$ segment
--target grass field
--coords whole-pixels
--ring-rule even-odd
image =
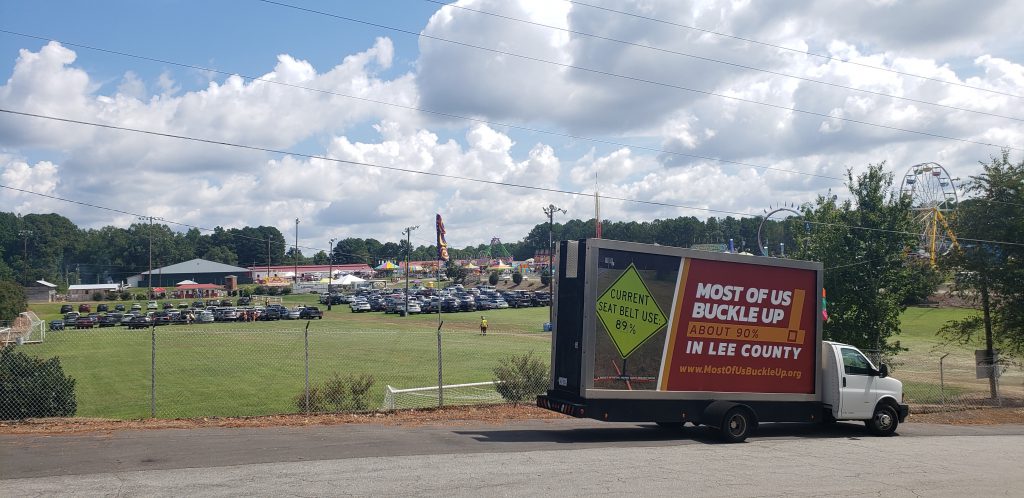
[[[237,416],[297,412],[293,398],[303,392],[305,374],[304,321],[208,324],[188,326],[164,326],[156,329],[156,414],[160,417]],[[325,314],[325,319],[309,322],[310,383],[315,386],[337,375],[370,374],[376,380],[369,396],[369,408],[380,407],[387,384],[397,388],[425,387],[437,384],[437,315],[396,316],[379,313],[352,314],[344,304]],[[48,333],[45,344],[24,346],[26,352],[42,357],[59,356],[66,372],[77,380],[78,415],[89,417],[137,418],[150,416],[151,329],[129,331],[121,327]],[[493,381],[492,369],[507,354],[533,352],[547,364],[550,352],[550,335],[540,331],[547,318],[548,308],[488,311],[489,334],[481,338],[478,327],[481,313],[443,314],[443,371],[445,384]],[[47,304],[32,307],[42,319],[59,317],[59,305]],[[296,297],[293,303],[316,301]]]
[[[297,412],[293,398],[303,391],[305,373],[304,320],[160,327],[156,329],[156,414],[160,417],[237,416]],[[426,387],[437,383],[436,331],[438,315],[417,315],[406,317],[376,313],[351,314],[347,305],[338,305],[321,320],[309,322],[310,383],[317,386],[336,374],[370,374],[375,380],[367,406],[380,407],[387,384],[397,388]],[[77,379],[78,415],[90,417],[137,418],[149,416],[152,337],[149,329],[130,331],[119,327],[48,333],[45,344],[25,346],[25,352],[43,357],[59,356],[67,373]],[[492,381],[492,369],[503,355],[532,351],[546,363],[550,353],[550,335],[540,331],[547,318],[548,307],[468,313],[443,314],[444,384]],[[932,369],[941,351],[953,349],[966,358],[974,347],[944,346],[935,333],[945,321],[968,315],[969,309],[909,308],[902,316],[902,334],[897,337],[908,350],[899,356],[905,365],[922,364]],[[41,319],[59,318],[59,304],[32,305]],[[922,393],[932,388],[931,374],[908,378],[908,392],[916,385]],[[315,304],[315,295],[286,296],[285,304]],[[487,315],[490,332],[486,338],[477,334],[481,313]]]

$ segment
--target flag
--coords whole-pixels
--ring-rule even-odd
[[[826,291],[824,287],[822,289],[822,296],[821,300],[822,306],[822,315],[825,322],[829,322],[829,317],[827,309]]]
[[[437,243],[438,253],[437,258],[440,260],[448,261],[449,257],[447,249],[447,244],[445,236],[446,232],[444,226],[441,215],[437,213],[436,218],[436,225]]]

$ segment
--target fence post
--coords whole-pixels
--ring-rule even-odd
[[[944,367],[943,360],[951,353],[947,353],[940,357],[939,368],[940,366],[940,395],[943,408],[946,408],[946,399],[944,391]]]
[[[309,398],[310,394],[309,373],[309,354],[308,333],[308,329],[311,322],[307,321],[304,333],[305,371],[305,386],[304,390],[305,400],[305,411],[308,415],[310,411],[310,402]]]
[[[155,418],[155,358],[156,354],[155,327],[155,321],[151,327],[151,387],[150,414],[151,418]]]
[[[438,408],[443,407],[443,386],[442,363],[442,347],[441,324],[439,324],[437,332],[437,347],[438,369]]]

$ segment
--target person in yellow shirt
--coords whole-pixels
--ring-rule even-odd
[[[480,327],[481,333],[482,335],[486,335],[488,324],[486,318],[483,316],[481,316]]]

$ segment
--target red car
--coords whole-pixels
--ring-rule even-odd
[[[83,303],[78,306],[78,312],[81,313],[87,313],[91,312],[91,306],[92,305]]]
[[[90,329],[97,325],[96,319],[95,321],[93,317],[88,316],[80,316],[75,322],[75,329]]]

